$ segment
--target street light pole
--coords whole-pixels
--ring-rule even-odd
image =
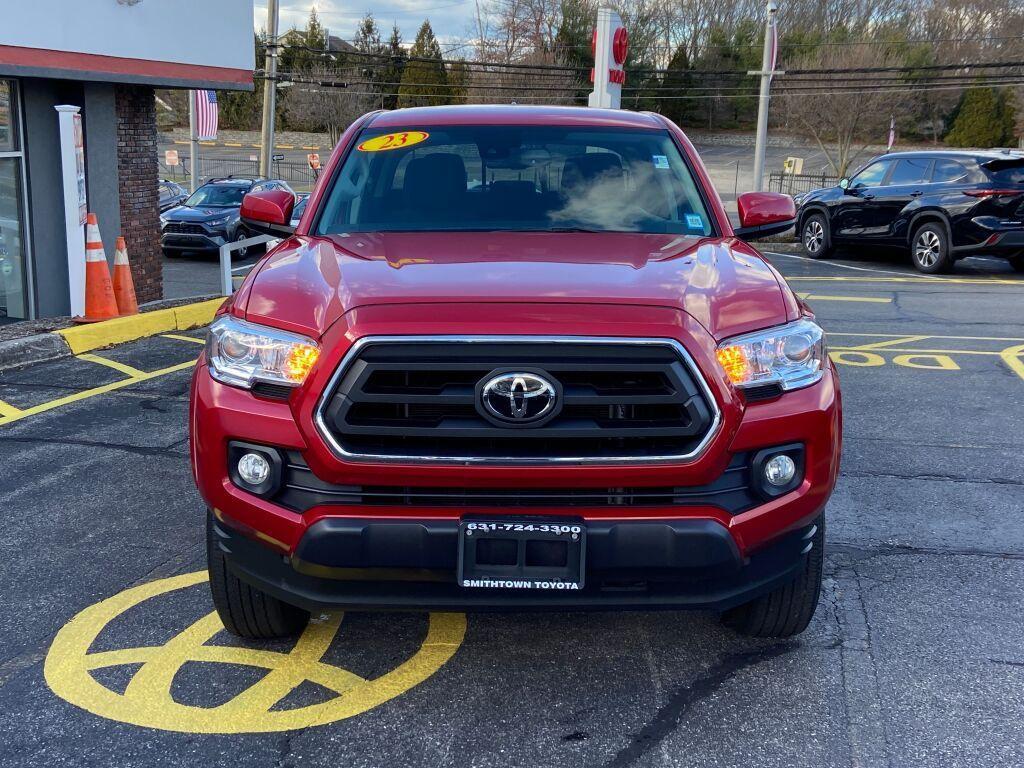
[[[777,49],[777,40],[775,27],[777,7],[775,0],[767,0],[766,8],[767,20],[765,32],[762,65],[760,73],[761,79],[755,149],[753,186],[755,191],[762,191],[766,148],[770,90],[770,85],[774,69]]]
[[[271,164],[274,141],[274,126],[276,103],[276,83],[278,48],[278,0],[268,0],[267,46],[266,46],[264,92],[259,172],[262,177],[269,178],[271,174]]]

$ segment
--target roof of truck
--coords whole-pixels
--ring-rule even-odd
[[[544,125],[608,127],[625,127],[653,129],[663,129],[667,126],[661,117],[652,113],[582,107],[522,105],[454,105],[452,106],[418,107],[382,112],[373,117],[367,127],[375,128],[456,125]]]

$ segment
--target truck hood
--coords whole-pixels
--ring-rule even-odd
[[[365,305],[463,302],[578,303],[666,306],[687,312],[717,339],[785,322],[792,317],[795,301],[772,269],[751,247],[736,239],[624,233],[530,233],[492,232],[424,233],[355,234],[326,237],[292,236],[272,252],[240,292],[235,310],[251,321],[289,329],[319,337],[346,312]]]

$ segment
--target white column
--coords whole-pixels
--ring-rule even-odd
[[[761,75],[756,135],[754,165],[753,191],[762,191],[767,137],[770,91],[770,86],[773,73],[772,49],[773,41],[773,29],[777,8],[775,0],[768,0],[766,7],[767,20],[765,29]]]
[[[611,8],[598,8],[596,31],[596,41],[594,53],[594,77],[593,90],[589,96],[588,105],[594,107],[617,109],[621,108],[621,99],[622,83],[612,81],[612,72],[622,72],[622,63],[616,62],[613,52],[613,42],[616,31],[624,26],[620,18]]]
[[[58,111],[66,244],[70,306],[70,314],[75,317],[85,315],[85,233],[84,229],[87,207],[85,179],[84,146],[81,122],[80,107],[71,105],[59,105],[54,108]]]

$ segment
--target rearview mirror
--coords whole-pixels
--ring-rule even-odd
[[[792,198],[785,194],[770,192],[748,192],[740,195],[737,200],[740,222],[740,226],[733,231],[736,236],[745,240],[756,240],[783,232],[795,225],[796,207]]]
[[[239,216],[249,229],[272,236],[286,236],[294,233],[294,229],[290,224],[292,213],[295,203],[295,195],[285,190],[267,190],[246,194],[243,199]]]
[[[850,187],[850,178],[843,176],[839,181],[838,185],[841,189],[845,190]]]

